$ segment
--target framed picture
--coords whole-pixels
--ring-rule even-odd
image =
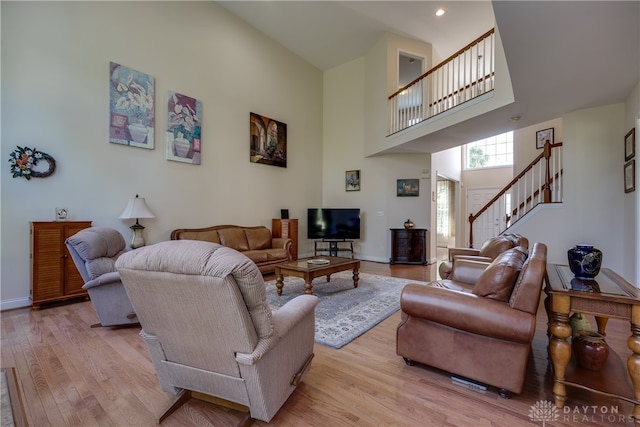
[[[419,179],[397,179],[397,197],[419,197]]]
[[[154,129],[155,123],[154,104],[155,100],[154,87],[154,77],[110,61],[110,72],[109,91],[110,95],[109,106],[110,121],[108,142],[150,149],[154,149]]]
[[[178,161],[198,165],[201,163],[201,155],[202,141],[201,137],[202,111],[202,101],[173,91],[168,91],[167,102],[167,127],[165,136],[166,140],[166,156],[167,160]]]
[[[625,161],[627,161],[631,159],[635,156],[635,128],[632,128],[625,136]]]
[[[345,179],[346,191],[360,191],[360,170],[352,170],[350,171],[346,171],[345,175]]]
[[[272,165],[287,168],[287,126],[286,124],[255,113],[250,113],[250,162]]]
[[[635,160],[631,160],[624,165],[624,181],[625,193],[633,192],[635,189]]]
[[[548,142],[551,144],[555,143],[554,142],[554,128],[549,128],[544,130],[538,131],[536,133],[536,148],[539,149],[543,148],[546,142]]]

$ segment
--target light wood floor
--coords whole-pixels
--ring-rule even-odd
[[[532,405],[541,400],[551,401],[552,380],[546,350],[546,317],[542,308],[538,312],[538,326],[529,365],[524,392],[507,400],[499,397],[494,389],[479,393],[452,384],[447,373],[423,366],[408,367],[395,352],[395,331],[401,315],[397,313],[338,351],[317,344],[311,371],[269,425],[278,426],[519,426],[543,425],[528,418]],[[89,328],[97,319],[90,302],[82,302],[32,311],[25,308],[1,313],[1,367],[15,367],[24,396],[28,422],[33,426],[153,426],[157,417],[173,397],[161,391],[145,344],[138,335],[139,328]],[[559,422],[547,422],[546,426],[630,426],[631,403],[569,387],[568,414],[561,414]],[[241,419],[242,413],[203,402],[192,400],[163,422],[163,426],[231,426]],[[427,281],[435,277],[435,266],[402,266],[363,262],[361,271],[416,280]],[[613,318],[607,328],[607,343],[624,358],[631,354],[626,345],[629,325]],[[603,414],[602,409],[619,411],[617,415]],[[255,426],[268,425],[256,420]]]

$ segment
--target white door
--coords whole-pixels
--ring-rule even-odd
[[[500,234],[500,231],[506,228],[505,223],[506,217],[505,213],[504,198],[501,197],[499,201],[490,208],[474,222],[473,229],[473,248],[480,248],[485,241]],[[497,187],[493,188],[489,188],[467,189],[466,217],[467,219],[466,226],[466,241],[468,246],[469,240],[469,224],[468,220],[469,216],[477,214],[502,188]]]

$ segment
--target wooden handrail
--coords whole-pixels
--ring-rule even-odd
[[[470,214],[468,219],[470,224],[470,238],[469,243],[470,247],[473,247],[473,222],[508,191],[529,171],[540,161],[544,158],[546,159],[545,181],[541,188],[544,193],[544,203],[549,203],[551,200],[551,180],[549,163],[551,155],[551,148],[560,147],[564,144],[561,142],[553,144],[546,142],[542,153],[540,154],[533,160],[515,177],[499,192],[475,214]],[[540,190],[537,190],[535,194],[529,197],[529,201],[533,197],[538,194]],[[512,214],[518,210],[516,208],[512,213]]]
[[[460,49],[456,52],[443,61],[409,83],[388,97],[389,100],[394,97],[408,88],[417,82],[425,78],[458,56],[483,40],[495,32],[495,28],[493,28],[488,31],[474,40],[464,47]]]
[[[453,92],[429,104],[429,108],[439,103],[444,101],[446,99],[456,95],[457,94],[474,86],[478,84],[478,81],[474,81],[474,82],[456,90]],[[495,73],[491,73],[478,80],[486,81],[484,80],[486,80],[493,77]]]

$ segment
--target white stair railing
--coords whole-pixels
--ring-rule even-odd
[[[491,29],[465,47],[390,96],[388,101],[390,114],[389,135],[395,133],[477,97],[494,89],[495,30]]]
[[[469,216],[470,230],[469,247],[479,247],[488,239],[499,235],[504,232],[539,204],[562,202],[563,193],[562,188],[562,143],[552,144],[547,142],[542,153],[536,158],[477,213]]]

